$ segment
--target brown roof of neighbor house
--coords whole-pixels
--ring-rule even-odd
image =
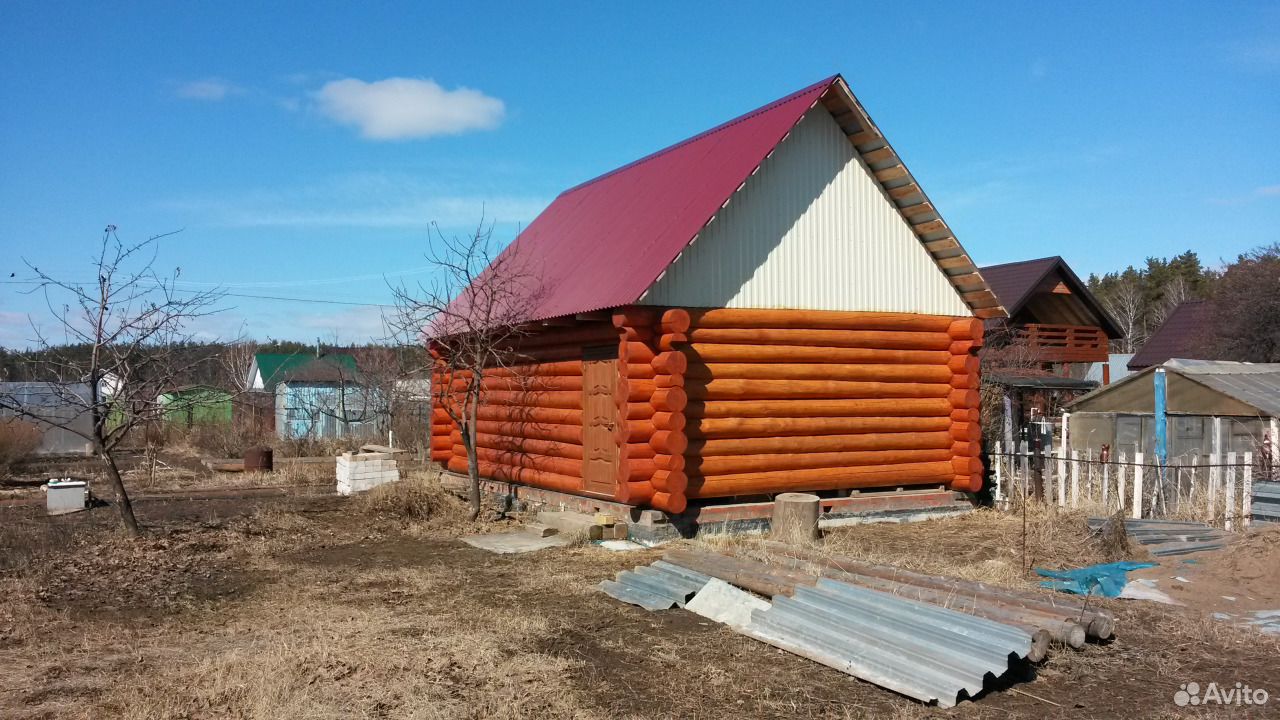
[[[1016,319],[1019,313],[1027,308],[1052,274],[1056,273],[1073,295],[1084,305],[1086,315],[1071,322],[1060,319],[1041,318],[1038,322],[1064,324],[1093,324],[1103,329],[1109,338],[1116,339],[1123,337],[1123,333],[1101,304],[1060,255],[1049,257],[982,267],[979,271],[1010,317]]]
[[[1170,359],[1210,359],[1205,338],[1211,329],[1212,319],[1212,305],[1206,300],[1188,300],[1178,305],[1161,326],[1147,341],[1128,363],[1128,369],[1135,371],[1161,364]]]

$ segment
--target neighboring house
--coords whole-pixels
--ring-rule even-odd
[[[160,395],[157,399],[158,403],[163,406],[163,417],[166,422],[179,424],[190,427],[196,424],[229,424],[232,420],[232,393],[222,389],[202,384],[193,384],[172,389]]]
[[[89,403],[90,387],[89,383],[63,384],[47,382],[0,382],[0,396],[13,400],[26,413],[37,416],[37,418],[0,407],[0,418],[15,418],[38,425],[42,433],[41,443],[36,453],[42,455],[92,455],[92,445],[84,436],[91,434],[93,429],[91,414],[85,409]],[[80,399],[76,402],[69,394]]]
[[[1151,457],[1155,447],[1155,392],[1153,378],[1157,367],[1166,370],[1167,446],[1170,459],[1204,463],[1209,454],[1261,452],[1265,438],[1276,440],[1280,421],[1280,364],[1171,359],[1081,397],[1069,405],[1071,449],[1096,454],[1104,444],[1112,448],[1113,457],[1122,452],[1131,459],[1136,451]]]
[[[1109,341],[1123,338],[1122,332],[1097,299],[1060,256],[982,267],[980,271],[1008,313],[1008,318],[987,320],[989,335],[1005,331],[1013,339],[1026,340],[1043,370],[1066,377],[1083,378],[1094,363],[1103,363],[1100,369],[1102,385],[1109,383]]]
[[[780,493],[943,485],[966,492],[980,489],[978,359],[984,319],[1004,316],[999,302],[920,185],[838,75],[562,193],[503,253],[507,258],[539,268],[540,291],[528,300],[531,334],[520,346],[536,359],[532,390],[497,370],[479,420],[479,472],[490,478],[679,513],[689,503]],[[432,458],[456,472],[468,468],[460,438],[440,407],[432,415]]]
[[[1173,358],[1190,359],[1210,359],[1208,338],[1212,336],[1212,304],[1203,300],[1189,300],[1181,303],[1172,311],[1158,330],[1153,333],[1128,363],[1129,370],[1136,372],[1165,362]]]
[[[1099,302],[1060,256],[982,267],[981,272],[1007,311],[1009,317],[986,320],[989,346],[1002,344],[1019,351],[1010,353],[1003,359],[1019,361],[1009,367],[999,367],[1000,356],[992,352],[990,361],[985,361],[983,381],[1001,388],[1003,409],[1000,413],[1002,424],[995,432],[1007,448],[1032,439],[1033,432],[1049,438],[1064,403],[1112,380],[1113,357],[1109,352],[1110,340],[1120,339],[1124,335]]]
[[[351,356],[323,356],[318,358],[310,358],[308,362],[281,370],[273,375],[275,404],[275,426],[279,436],[285,438],[333,438],[370,436],[379,430],[385,410],[380,393],[369,385],[346,359]]]
[[[312,362],[318,357],[322,357],[353,374],[357,371],[357,363],[355,357],[349,354],[275,353],[256,353],[249,368],[246,386],[247,390],[273,392],[283,374],[296,370]]]

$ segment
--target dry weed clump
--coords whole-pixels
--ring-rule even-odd
[[[960,516],[909,523],[880,523],[840,527],[825,531],[823,540],[813,547],[820,552],[926,573],[1013,586],[1034,586],[1037,580],[1023,565],[1023,524],[1021,516],[988,509],[980,509]],[[1098,544],[1091,542],[1086,514],[1029,506],[1025,532],[1027,566],[1059,568],[1081,566],[1105,561]],[[760,541],[768,536],[708,536],[695,541],[713,550],[742,551],[764,560],[769,558],[770,550],[760,548]]]
[[[382,485],[356,496],[353,500],[362,514],[399,522],[408,525],[427,523],[443,524],[464,521],[467,515],[463,501],[440,483],[438,473],[431,471],[413,472],[399,481]]]
[[[27,458],[39,448],[42,436],[40,428],[33,423],[14,418],[0,418],[0,477],[6,477],[13,465]]]

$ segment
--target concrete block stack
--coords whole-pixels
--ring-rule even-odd
[[[391,453],[357,453],[347,452],[337,458],[336,470],[337,480],[337,492],[342,495],[348,495],[369,490],[381,484],[398,481],[400,477],[396,461]]]

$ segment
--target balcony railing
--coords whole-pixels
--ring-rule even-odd
[[[1107,336],[1101,328],[1090,326],[1082,326],[1039,324],[1027,324],[1018,331],[1019,336],[1024,339],[1036,350],[1038,358],[1043,362],[1054,363],[1077,362],[1102,362],[1108,359],[1109,345]]]

